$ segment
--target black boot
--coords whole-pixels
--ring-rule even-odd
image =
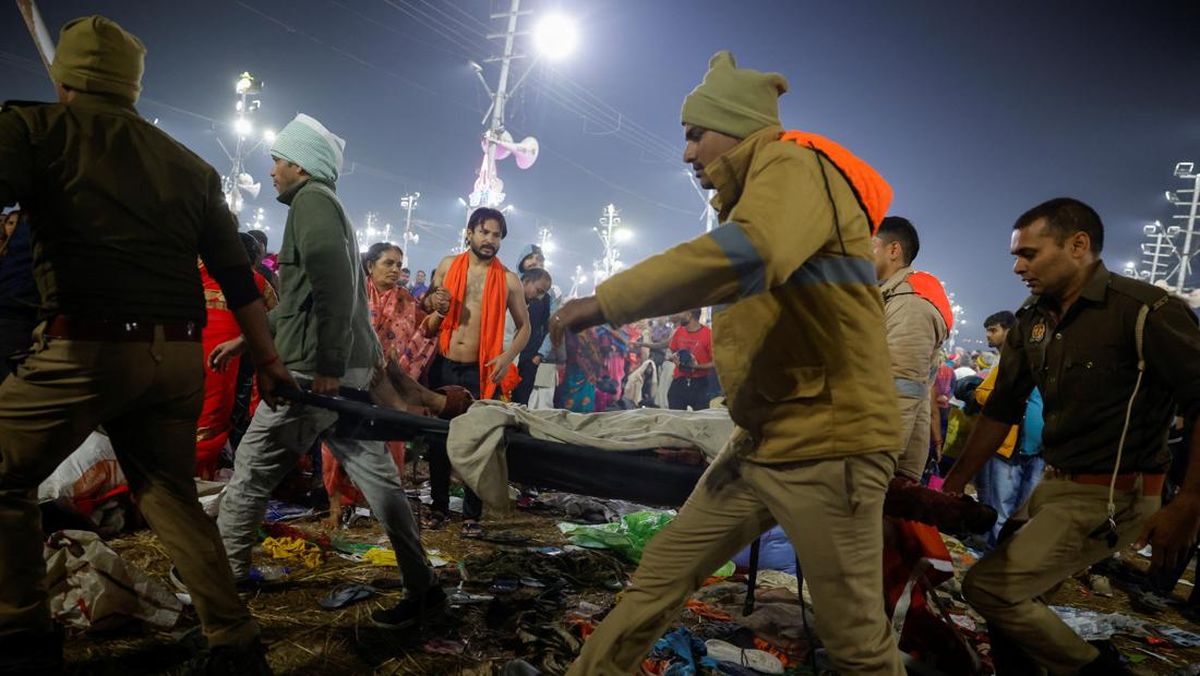
[[[266,648],[256,637],[252,643],[244,646],[216,646],[205,649],[189,662],[183,672],[188,676],[272,676],[273,673],[266,659]]]
[[[1090,663],[1084,666],[1079,672],[1080,676],[1120,676],[1133,674],[1125,664],[1119,652],[1109,641],[1093,641],[1088,642],[1100,651],[1100,655]]]

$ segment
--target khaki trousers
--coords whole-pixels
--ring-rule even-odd
[[[620,601],[589,638],[569,673],[578,676],[626,675],[635,672],[651,646],[677,616],[686,598],[714,571],[771,526],[779,523],[793,542],[815,606],[815,628],[837,669],[844,674],[904,674],[900,656],[884,611],[882,583],[882,506],[886,488],[895,470],[895,454],[881,452],[836,459],[773,465],[742,463],[740,477],[714,494],[703,477],[675,519],[650,541],[631,585],[623,593]]]
[[[1088,537],[1106,519],[1108,486],[1084,485],[1047,475],[1035,489],[1023,511],[1027,511],[1030,518],[1014,535],[997,546],[968,571],[963,584],[965,598],[986,620],[1052,674],[1072,674],[1099,656],[1097,649],[1085,642],[1047,606],[1045,600],[1065,579],[1133,543],[1146,519],[1159,508],[1159,496],[1145,497],[1139,485],[1130,491],[1115,493],[1118,540],[1115,548],[1110,548],[1105,540]]]
[[[203,356],[200,342],[165,342],[160,327],[153,343],[72,341],[37,336],[32,354],[0,386],[0,553],[0,635],[50,630],[40,518],[35,489],[98,425],[103,425],[143,515],[188,584],[206,635],[212,645],[249,643],[259,630],[235,590],[234,581],[215,525],[199,505],[194,481],[196,421],[203,401]]]
[[[897,474],[919,482],[928,463],[931,431],[931,398],[927,395],[919,398],[899,397],[901,420],[900,434],[901,454],[897,470]]]

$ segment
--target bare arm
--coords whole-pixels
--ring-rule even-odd
[[[455,256],[445,256],[439,263],[430,282],[429,288],[420,301],[422,310],[431,314],[434,310],[433,306],[435,293],[442,285],[449,268]]]

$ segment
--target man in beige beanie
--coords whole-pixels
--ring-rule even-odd
[[[51,72],[61,102],[7,107],[0,114],[0,205],[19,201],[30,216],[42,322],[30,339],[31,352],[0,385],[0,660],[0,673],[55,673],[62,668],[62,633],[55,631],[48,607],[36,487],[99,425],[107,431],[140,510],[187,581],[210,647],[192,663],[189,673],[270,674],[256,624],[238,595],[217,529],[200,507],[193,478],[196,424],[204,396],[201,331],[207,311],[196,262],[198,257],[218,282],[247,339],[265,401],[274,406],[276,384],[295,384],[275,353],[263,305],[215,170],[139,115],[132,107],[139,95],[145,49],[139,40],[105,17],[92,16],[70,21],[62,30]]]
[[[784,132],[779,122],[777,97],[788,88],[782,75],[738,68],[730,52],[718,52],[703,82],[686,99],[681,113],[686,141],[684,156],[703,186],[718,191],[713,203],[724,225],[711,232],[653,257],[603,282],[592,297],[570,302],[550,320],[553,336],[606,322],[618,325],[710,305],[720,306],[712,320],[715,363],[737,430],[673,521],[651,541],[621,601],[588,639],[570,674],[593,676],[627,674],[637,669],[650,646],[675,619],[686,598],[720,566],[775,523],[782,525],[794,545],[814,603],[816,631],[841,674],[904,674],[900,656],[884,611],[882,581],[882,507],[885,490],[896,468],[899,418],[872,255],[872,236],[890,201],[890,188],[870,167],[836,144],[811,134]],[[724,645],[709,645],[721,658],[769,668],[769,656]]]

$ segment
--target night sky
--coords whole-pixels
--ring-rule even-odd
[[[966,337],[981,338],[983,316],[1019,304],[1025,295],[1006,252],[1012,223],[1022,211],[1047,198],[1068,194],[1096,206],[1108,227],[1104,256],[1111,269],[1135,258],[1142,224],[1173,213],[1162,192],[1186,187],[1171,174],[1177,161],[1200,159],[1200,2],[723,2],[668,0],[524,0],[523,29],[553,8],[577,18],[582,41],[573,55],[548,67],[540,63],[510,103],[507,127],[516,139],[535,135],[543,154],[528,172],[505,160],[499,167],[514,212],[501,256],[508,264],[543,225],[551,227],[560,249],[551,257],[557,285],[569,289],[569,271],[600,256],[601,244],[591,230],[606,203],[615,203],[636,237],[621,253],[629,263],[703,232],[702,205],[684,171],[679,111],[683,97],[700,81],[713,51],[731,48],[741,66],[783,72],[792,88],[780,101],[784,126],[828,135],[874,165],[896,189],[892,213],[913,219],[923,238],[917,266],[941,276],[965,307]],[[420,243],[412,248],[411,265],[428,269],[453,245],[465,214],[457,200],[470,192],[481,158],[479,139],[487,97],[467,62],[499,54],[500,43],[485,38],[502,27],[488,15],[508,8],[508,0],[267,0],[175,2],[53,0],[40,3],[52,32],[74,16],[101,12],[140,37],[148,48],[141,112],[225,173],[229,164],[216,139],[231,143],[235,79],[247,69],[265,81],[257,125],[279,129],[298,111],[311,114],[347,140],[346,167],[338,189],[356,225],[372,210],[400,232],[399,195],[419,190]],[[50,100],[52,89],[13,2],[0,9],[0,98]],[[274,245],[281,237],[286,208],[275,202],[264,148],[248,164],[263,190],[242,215],[264,206]],[[486,64],[486,77],[494,85],[497,67]]]

